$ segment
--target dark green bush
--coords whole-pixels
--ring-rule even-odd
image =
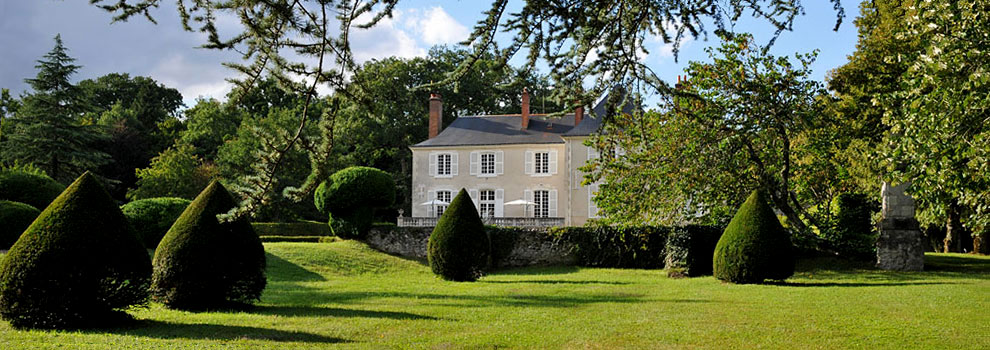
[[[665,267],[674,273],[693,277],[712,274],[713,269],[712,265],[715,248],[724,230],[723,228],[714,226],[690,225],[671,229],[668,235],[666,246],[666,252]]]
[[[259,236],[327,236],[331,235],[331,231],[326,223],[314,221],[301,221],[297,222],[273,223],[252,223],[252,227]]]
[[[134,201],[121,206],[121,210],[131,224],[146,247],[152,250],[156,247],[175,221],[192,201],[182,198],[166,197],[151,198]]]
[[[645,268],[652,269],[663,268],[666,256],[665,249],[669,228],[658,226],[620,226],[592,225],[581,227],[566,227],[552,228],[551,233],[574,244],[574,250],[580,266],[599,267],[628,268]]]
[[[32,168],[17,167],[13,168],[4,168],[0,169],[0,200],[6,200],[28,204],[40,210],[44,210],[55,198],[65,190],[65,186],[59,183],[39,170]]]
[[[121,310],[147,302],[151,266],[147,251],[140,242],[118,207],[93,175],[85,173],[72,184],[45,209],[12,247],[0,264],[0,316],[18,328],[60,328],[99,327],[128,317]]]
[[[877,237],[872,224],[872,214],[876,205],[865,195],[861,194],[843,193],[836,197],[833,202],[833,209],[835,213],[835,226],[825,231],[823,237],[830,247],[842,256],[856,260],[872,260],[876,256],[875,245]]]
[[[0,249],[9,249],[25,230],[34,220],[41,212],[34,207],[24,203],[2,200],[0,200]]]
[[[452,201],[441,217],[429,238],[427,254],[432,271],[446,280],[459,281],[476,281],[490,265],[491,249],[491,243],[479,215],[466,191],[462,189]]]
[[[161,241],[155,253],[151,292],[154,298],[169,308],[189,310],[217,309],[239,306],[259,298],[266,284],[265,270],[266,259],[262,243],[246,218],[221,223],[216,215],[226,213],[236,205],[235,200],[219,182],[213,181],[186,209]]]
[[[368,232],[374,220],[374,209],[390,206],[395,200],[395,184],[390,174],[378,169],[367,167],[349,167],[337,172],[319,186],[314,195],[315,207],[330,217],[329,224],[334,235],[344,238],[361,238]]]
[[[713,260],[714,276],[721,280],[736,283],[758,283],[767,280],[783,280],[791,276],[794,270],[793,247],[789,236],[766,201],[765,197],[760,189],[752,193],[730,222],[717,244]]]

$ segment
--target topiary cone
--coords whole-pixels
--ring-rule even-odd
[[[17,328],[68,328],[104,326],[127,317],[121,310],[147,302],[151,267],[147,251],[140,242],[118,207],[96,178],[88,172],[81,176],[50,204],[24,232],[0,263],[0,316]]]
[[[762,190],[757,190],[751,194],[730,222],[717,244],[713,260],[714,276],[721,280],[736,283],[759,283],[765,280],[783,280],[791,276],[794,271],[793,247],[789,236],[768,204]]]
[[[429,239],[428,246],[428,258],[432,271],[446,280],[459,281],[475,281],[481,276],[490,263],[491,245],[482,221],[469,196],[465,190],[461,189],[440,218]]]
[[[266,264],[264,246],[246,218],[240,218],[230,222],[220,222],[216,215],[226,213],[236,205],[234,199],[220,183],[214,180],[183,212],[162,239],[155,252],[151,291],[154,299],[169,308],[189,310],[199,310],[225,308],[242,305],[259,298],[266,285],[265,268]]]

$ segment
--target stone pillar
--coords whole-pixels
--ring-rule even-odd
[[[924,251],[923,236],[915,216],[915,200],[903,192],[909,184],[908,182],[893,186],[888,183],[884,182],[882,190],[882,217],[880,225],[880,232],[877,243],[877,267],[884,270],[919,271],[923,269],[924,263]]]

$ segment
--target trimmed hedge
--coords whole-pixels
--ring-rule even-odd
[[[491,243],[483,223],[466,190],[461,189],[444,212],[429,238],[427,250],[428,261],[433,272],[444,279],[454,281],[476,281],[491,264]]]
[[[32,206],[40,210],[44,210],[50,203],[67,188],[42,172],[43,171],[14,167],[16,168],[4,168],[0,169],[0,200],[5,200],[24,203]]]
[[[134,201],[121,206],[121,210],[138,234],[145,247],[154,250],[176,220],[192,201],[183,198],[167,197],[159,198],[151,198]]]
[[[331,236],[331,231],[326,223],[311,221],[298,221],[300,222],[276,223],[253,223],[251,224],[255,231],[260,236]]]
[[[334,235],[344,238],[360,238],[365,236],[374,221],[374,209],[389,206],[395,201],[395,184],[390,174],[375,168],[358,166],[346,168],[335,173],[318,187],[314,195],[314,204],[320,212],[328,215],[330,228]]]
[[[13,201],[0,200],[0,249],[7,250],[14,244],[24,231],[35,219],[40,214],[39,210],[32,206],[27,204]]]
[[[41,328],[50,329],[106,326],[129,318],[122,310],[147,303],[151,266],[147,251],[137,237],[114,201],[96,178],[88,172],[81,176],[48,206],[21,236],[0,263],[0,316],[18,328]]]
[[[676,227],[670,230],[667,238],[666,249],[665,267],[670,270],[672,275],[683,275],[693,277],[713,274],[713,257],[716,246],[725,228],[714,226],[690,225],[682,227]]]
[[[657,269],[664,267],[666,256],[666,243],[670,228],[658,226],[616,226],[594,225],[581,227],[563,227],[551,228],[551,234],[574,243],[574,252],[577,256],[579,265],[591,267],[633,268]]]
[[[794,249],[789,236],[768,204],[762,189],[752,193],[730,222],[717,244],[713,260],[714,276],[721,280],[736,283],[759,283],[765,280],[784,280],[794,273]]]
[[[243,217],[230,222],[220,222],[216,215],[226,213],[236,205],[235,200],[219,182],[214,180],[186,209],[161,241],[155,253],[151,292],[154,298],[169,308],[189,310],[198,310],[237,307],[259,298],[266,285],[265,269],[266,259],[263,245],[247,219]]]

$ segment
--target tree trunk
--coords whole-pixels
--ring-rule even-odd
[[[953,202],[949,207],[947,213],[946,236],[944,244],[943,252],[947,253],[951,252],[960,253],[965,253],[971,251],[972,247],[967,244],[972,242],[969,234],[966,229],[962,226],[961,219],[961,209],[958,204]]]

